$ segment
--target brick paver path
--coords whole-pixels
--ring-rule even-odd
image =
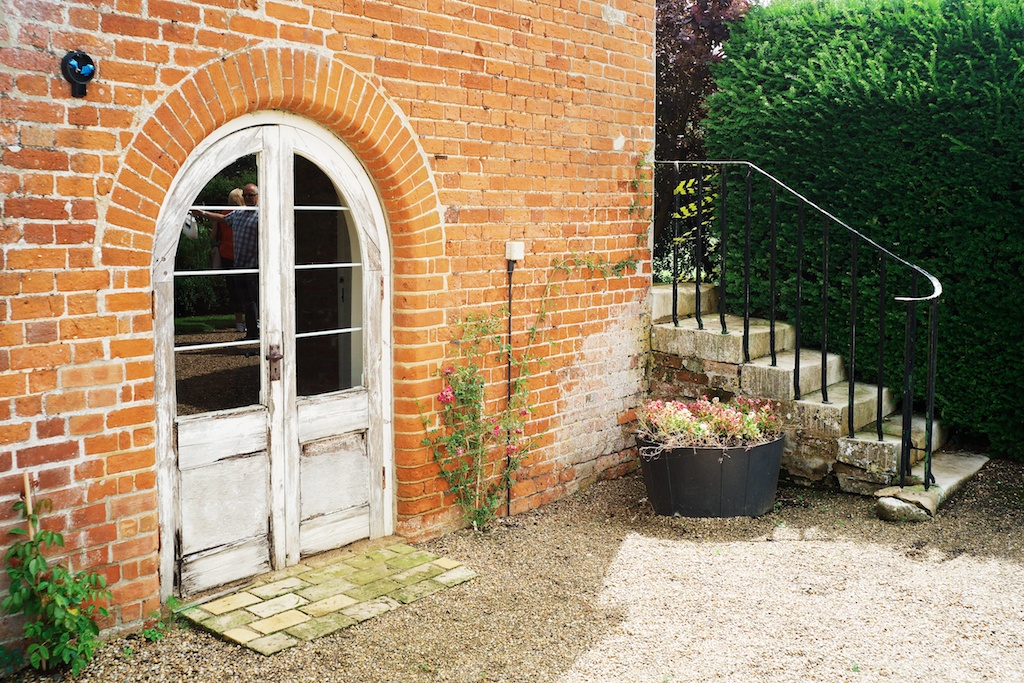
[[[234,592],[184,609],[182,616],[221,637],[267,655],[334,632],[475,577],[475,573],[460,563],[395,541],[392,537],[377,545],[364,546],[358,551],[326,554],[304,560],[301,564],[264,576]]]

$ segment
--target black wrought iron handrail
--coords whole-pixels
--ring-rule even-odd
[[[722,333],[727,334],[725,278],[729,238],[727,169],[740,168],[744,175],[743,250],[743,362],[750,362],[749,347],[751,308],[751,239],[754,205],[754,175],[770,182],[768,257],[769,316],[771,365],[776,366],[776,307],[778,218],[777,195],[780,191],[797,201],[796,240],[796,299],[793,312],[795,337],[793,386],[795,400],[800,400],[800,357],[803,328],[801,314],[804,281],[806,214],[808,208],[822,218],[821,287],[821,315],[820,326],[822,401],[828,404],[829,294],[830,245],[837,240],[830,232],[830,226],[838,226],[849,236],[850,284],[848,353],[849,357],[848,420],[847,431],[854,436],[855,356],[857,349],[858,269],[865,260],[858,250],[862,243],[874,250],[878,262],[879,296],[876,436],[882,441],[883,371],[887,272],[886,263],[889,259],[909,270],[912,280],[910,293],[892,297],[892,301],[906,305],[906,319],[902,402],[903,420],[899,473],[900,485],[904,485],[911,469],[913,389],[917,327],[917,305],[928,305],[929,328],[928,332],[925,449],[925,488],[934,482],[931,470],[938,322],[937,303],[942,293],[942,284],[932,274],[880,244],[751,162],[749,161],[655,161],[659,168],[670,166],[675,169],[673,190],[684,180],[683,168],[697,168],[695,184],[696,203],[692,212],[684,212],[680,194],[673,192],[675,212],[672,219],[673,324],[679,325],[677,304],[680,267],[679,246],[682,241],[679,228],[685,217],[697,219],[692,231],[693,266],[696,288],[696,320],[699,330],[704,328],[699,286],[705,278],[705,240],[712,237],[705,226],[705,194],[708,184],[704,169],[719,175],[717,190],[720,201],[719,319]],[[932,290],[926,295],[919,295],[919,282],[923,278]]]

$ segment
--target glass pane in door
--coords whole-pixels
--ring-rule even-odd
[[[174,346],[177,412],[180,416],[252,405],[260,403],[260,367],[258,330],[247,331],[244,312],[248,288],[258,279],[258,267],[243,267],[235,263],[235,239],[229,224],[209,218],[193,217],[190,211],[179,239],[174,271]],[[193,202],[193,209],[223,215],[232,212],[257,210],[251,198],[247,207],[242,188],[249,183],[257,183],[256,155],[249,155],[238,159],[217,173]]]
[[[330,179],[318,166],[301,156],[296,156],[294,166],[295,207],[295,297],[297,394],[303,397],[362,386],[363,345],[362,340],[362,271],[358,240],[348,207]]]

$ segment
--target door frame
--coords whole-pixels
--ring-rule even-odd
[[[173,266],[182,223],[193,200],[211,177],[232,159],[212,151],[224,139],[253,126],[289,126],[315,139],[323,151],[313,159],[338,187],[350,209],[360,243],[364,275],[363,291],[364,369],[369,405],[369,426],[366,443],[371,472],[380,470],[381,477],[370,476],[370,539],[393,534],[396,515],[394,476],[391,305],[392,298],[390,233],[379,193],[370,175],[352,151],[329,130],[303,117],[279,111],[264,111],[242,116],[217,129],[195,147],[172,180],[156,221],[152,262],[154,363],[154,386],[156,410],[155,438],[160,546],[160,596],[166,600],[176,589],[176,557],[179,487],[174,436],[177,408],[175,399],[173,307]],[[298,506],[298,499],[285,493],[298,489],[287,484],[284,477],[298,477],[297,472],[286,475],[283,462],[272,462],[272,497],[280,496],[279,504]],[[292,564],[298,561],[297,538],[284,541],[285,553],[273,552],[275,564]],[[274,179],[262,176],[263,185]]]

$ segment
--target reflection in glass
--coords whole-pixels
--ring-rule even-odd
[[[175,337],[175,368],[178,415],[185,415],[252,405],[260,403],[260,374],[259,341],[240,342],[246,332],[238,286],[245,277],[256,278],[255,270],[250,276],[233,273],[233,238],[229,226],[203,219],[183,227],[175,257],[174,295]],[[219,171],[207,184],[193,202],[193,206],[221,214],[240,209],[228,197],[232,190],[257,181],[256,155],[248,155],[238,159]]]
[[[317,166],[303,157],[296,156],[294,170],[295,204],[295,287],[297,393],[302,397],[362,386],[363,353],[362,316],[362,271],[358,239],[347,207],[329,177]]]
[[[195,350],[175,350],[175,368],[177,387],[177,415],[186,415],[258,404],[260,396],[260,362],[258,345],[251,344],[240,346],[225,346]],[[214,331],[175,335],[176,344],[193,345],[234,341],[238,336],[234,331]]]
[[[363,345],[361,331],[349,332],[298,338],[296,342],[296,358],[297,392],[301,397],[326,393],[363,385],[361,355]]]

